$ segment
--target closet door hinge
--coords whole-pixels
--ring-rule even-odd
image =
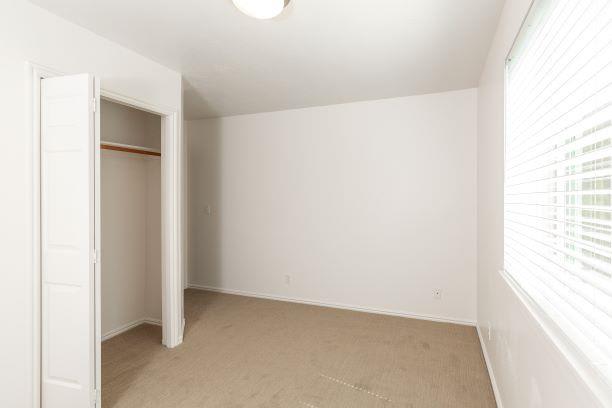
[[[93,98],[92,101],[91,106],[92,104],[92,111],[95,113],[97,109],[97,102],[96,98]]]
[[[92,260],[94,264],[97,264],[99,260],[99,251],[98,251],[95,249],[94,248],[92,255]]]
[[[100,390],[97,389],[93,389],[91,393],[91,406],[97,406],[98,401],[100,396]]]

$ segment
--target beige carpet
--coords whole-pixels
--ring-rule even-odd
[[[104,342],[102,348],[102,408],[214,408],[280,407],[285,408],[465,408],[496,407],[475,328],[470,327],[370,314],[192,290],[185,293],[186,329],[184,343],[171,351],[160,345],[161,327],[144,325]]]

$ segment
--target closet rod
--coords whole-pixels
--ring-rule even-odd
[[[111,150],[132,153],[147,155],[156,156],[160,157],[161,153],[157,151],[150,149],[140,147],[136,146],[126,145],[115,143],[101,142],[100,148],[104,150]]]

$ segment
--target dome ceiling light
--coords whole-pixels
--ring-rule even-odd
[[[251,17],[258,19],[270,19],[279,15],[289,3],[291,0],[232,0],[234,5],[243,13]]]

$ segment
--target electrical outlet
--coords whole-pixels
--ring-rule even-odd
[[[433,295],[434,298],[437,299],[441,299],[442,297],[442,290],[440,289],[435,289]]]
[[[285,275],[284,277],[284,281],[285,285],[290,285],[291,281],[291,276],[289,275]]]

